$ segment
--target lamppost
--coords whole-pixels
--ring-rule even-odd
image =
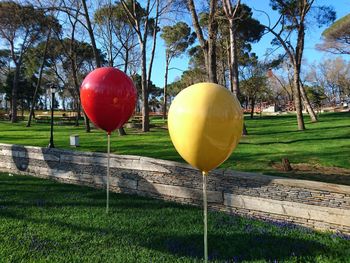
[[[54,116],[53,117],[54,110],[54,106],[55,96],[56,88],[54,84],[51,84],[49,90],[50,91],[52,96],[51,101],[51,124],[50,137],[50,141],[48,147],[49,148],[56,148],[54,147],[53,136],[53,132]]]

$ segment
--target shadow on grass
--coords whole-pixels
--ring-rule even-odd
[[[257,143],[259,142],[254,143],[248,142],[242,142],[242,144],[262,145],[279,144],[290,144],[299,142],[314,141],[333,140],[341,140],[346,139],[350,140],[350,137],[346,136],[333,136],[335,137],[317,138],[298,139],[286,141],[273,141],[263,142]]]
[[[33,223],[38,231],[42,226],[49,227],[49,230],[70,233],[73,239],[66,242],[75,242],[73,236],[81,236],[81,242],[98,242],[101,235],[113,239],[117,237],[124,238],[133,245],[181,257],[191,258],[192,260],[201,259],[203,254],[203,239],[199,224],[200,220],[193,223],[184,221],[182,215],[192,211],[201,219],[201,210],[191,206],[159,201],[154,199],[122,194],[111,194],[111,209],[108,215],[104,214],[105,202],[105,192],[80,186],[61,184],[29,177],[15,177],[5,177],[1,186],[8,190],[6,201],[2,200],[0,210],[0,218],[17,220],[26,224]],[[282,261],[296,257],[307,257],[313,259],[319,256],[339,253],[344,258],[348,252],[335,251],[333,247],[318,241],[310,236],[305,236],[305,233],[314,233],[306,228],[303,236],[300,232],[288,232],[293,230],[304,231],[303,228],[290,224],[281,226],[277,225],[278,231],[271,231],[271,227],[258,227],[247,220],[234,216],[230,217],[217,212],[209,213],[209,257],[213,260],[234,262],[246,260],[276,261]],[[67,250],[62,244],[58,244],[56,249],[53,245],[52,253],[61,253],[57,250]],[[162,227],[162,224],[186,225],[184,229],[169,227]],[[89,222],[86,218],[86,214],[90,211],[97,220]],[[44,237],[42,242],[38,239],[34,243],[47,244]],[[113,224],[121,218],[128,218],[120,223]],[[31,180],[32,191],[27,191]],[[24,178],[24,184],[15,184]],[[22,186],[14,192],[13,186]],[[57,241],[51,240],[47,246],[51,248],[50,244]],[[79,215],[85,213],[85,215],[78,221]],[[101,241],[102,248],[107,244]],[[120,246],[117,240],[114,246]],[[132,221],[139,222],[133,226]],[[162,214],[163,219],[156,217]],[[186,228],[192,229],[187,233]],[[40,216],[37,211],[41,211]]]
[[[297,237],[283,236],[278,236],[274,234],[253,229],[248,223],[243,230],[235,233],[212,234],[209,232],[208,240],[209,244],[209,259],[213,260],[226,261],[260,260],[271,261],[275,260],[282,261],[290,258],[294,256],[304,256],[313,257],[325,254],[330,253],[329,248],[325,245],[315,241],[302,239]],[[178,257],[189,257],[193,259],[201,259],[203,255],[203,236],[200,234],[174,234],[160,233],[158,228],[144,232],[140,229],[134,228],[125,230],[125,228],[121,229],[112,226],[111,228],[86,226],[62,221],[57,219],[33,218],[24,213],[16,213],[6,209],[1,213],[1,217],[20,220],[41,225],[50,224],[54,227],[61,228],[61,231],[68,230],[79,235],[83,233],[99,235],[108,235],[112,237],[124,236],[133,241],[134,244],[148,249],[160,251],[164,253],[176,255]]]
[[[266,135],[283,134],[300,133],[300,131],[296,130],[287,130],[283,131],[279,131],[263,132],[258,132],[260,131],[254,132],[254,131],[250,134],[248,135]],[[350,125],[338,125],[340,126],[324,127],[316,127],[308,128],[307,127],[306,132],[310,132],[322,130],[334,130],[334,128],[341,128],[345,129],[346,128],[350,128]]]
[[[327,253],[327,247],[317,242],[309,240],[305,240],[297,238],[275,236],[271,234],[247,233],[228,234],[218,235],[209,233],[208,238],[209,249],[208,254],[210,260],[228,261],[233,262],[248,260],[282,261],[293,256],[309,256],[313,257],[319,255]],[[151,238],[146,245],[151,248],[165,252],[174,254],[180,257],[203,258],[203,235],[174,235],[172,236],[159,236]],[[154,244],[160,244],[155,246]]]

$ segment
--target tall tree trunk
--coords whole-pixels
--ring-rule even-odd
[[[239,98],[240,98],[240,85],[239,81],[238,62],[237,41],[236,35],[236,31],[233,19],[230,19],[230,25],[229,29],[230,35],[230,67],[229,65],[230,71],[230,82],[231,92],[236,96],[240,103],[241,105],[242,103]],[[243,132],[242,130],[243,135],[248,135],[248,131],[245,122],[243,124]]]
[[[199,21],[194,2],[193,0],[187,0],[187,5],[189,12],[190,10],[193,26],[195,30],[196,34],[203,52],[205,62],[205,66],[208,78],[209,78],[208,71],[209,73],[209,65],[208,46],[208,40],[207,42],[204,38],[203,32],[200,26]]]
[[[231,45],[230,43],[227,47],[227,50],[228,54],[227,59],[229,70],[229,74],[230,90],[233,94],[234,93],[233,84],[232,64],[231,63],[232,59],[231,58]]]
[[[23,119],[24,115],[24,100],[22,96],[21,101],[21,116]]]
[[[96,63],[97,68],[101,67],[101,63],[95,39],[94,34],[91,23],[89,15],[88,10],[86,3],[86,0],[81,0],[82,2],[83,7],[85,15],[86,20],[86,24],[90,38]]]
[[[317,122],[317,117],[315,113],[313,108],[312,107],[310,102],[305,91],[304,85],[301,82],[300,84],[300,90],[302,99],[304,103],[306,109],[309,115],[312,122]]]
[[[79,126],[79,121],[81,117],[81,106],[80,93],[80,89],[77,76],[77,73],[75,61],[74,59],[71,59],[71,63],[72,73],[74,83],[75,91],[77,95],[78,98],[77,103],[77,113],[75,126]],[[91,130],[90,123],[89,119],[86,114],[84,110],[83,112],[84,122],[85,126],[85,130],[89,133]]]
[[[295,104],[297,118],[298,130],[303,131],[301,130],[305,130],[305,126],[303,117],[302,112],[302,105],[300,87],[300,83],[299,74],[297,66],[294,66],[294,76],[293,80],[294,96],[294,106]]]
[[[62,107],[63,111],[66,111],[66,99],[63,95],[62,97]]]
[[[227,83],[226,74],[225,75],[226,71],[226,69],[225,60],[223,56],[221,59],[221,64],[222,70],[221,72],[222,76],[221,80],[222,79],[221,81],[223,86],[226,87],[227,87]]]
[[[125,49],[125,57],[124,72],[126,75],[128,67],[129,51],[126,47]],[[118,134],[121,136],[123,136],[127,135],[125,130],[122,126],[121,128],[118,128]]]
[[[159,12],[159,4],[160,0],[157,0],[156,9],[156,14],[155,23],[152,36],[153,36],[153,41],[152,48],[149,65],[147,77],[147,81],[148,85],[149,86],[151,79],[153,64],[155,53],[157,40],[157,36],[158,30],[157,31],[158,26]]]
[[[124,73],[127,74],[128,67],[129,61],[128,62],[129,58],[129,49],[125,48],[125,60],[124,69]]]
[[[86,132],[90,132],[91,131],[90,122],[89,118],[88,117],[85,112],[86,111],[83,111],[83,115],[85,127]]]
[[[163,119],[165,120],[167,116],[167,87],[168,75],[169,59],[169,55],[167,51],[166,53],[166,66],[164,80],[163,98]]]
[[[147,35],[149,28],[149,23],[148,25],[149,20],[150,8],[150,0],[147,0],[146,12],[147,16],[143,24],[143,31],[141,28],[140,22],[137,18],[135,7],[135,1],[132,1],[134,9],[130,10],[124,0],[121,0],[123,7],[127,14],[128,19],[132,25],[137,35],[140,47],[141,55],[141,76],[142,98],[142,132],[149,132],[149,117],[148,94],[148,89],[147,66],[146,57],[147,39]],[[157,0],[157,9],[159,6],[159,0]],[[157,16],[159,15],[157,11]]]
[[[250,118],[253,119],[254,117],[255,102],[255,100],[254,95],[251,100],[251,107]]]
[[[42,76],[47,54],[48,46],[50,39],[51,31],[51,27],[49,30],[45,44],[43,56],[43,58],[40,66],[38,79],[37,82],[33,96],[31,107],[28,120],[26,127],[30,127],[31,125],[31,121],[34,114],[35,104],[38,91],[41,85]],[[64,101],[63,103],[63,108],[64,106]]]
[[[76,115],[75,122],[75,126],[79,126],[79,120],[81,116],[80,114],[81,110],[81,105],[80,100],[79,98],[76,102]]]
[[[11,113],[11,121],[12,123],[16,123],[17,121],[17,106],[18,88],[18,83],[20,71],[20,65],[21,64],[17,63],[15,68],[15,72],[13,81],[12,94]]]
[[[301,90],[302,88],[300,84],[301,83],[300,78],[300,73],[303,53],[304,47],[305,29],[304,26],[304,16],[301,16],[298,30],[297,43],[295,50],[295,54],[293,66],[294,68],[294,78],[293,78],[295,93],[294,100],[297,114],[298,130],[305,130],[305,125],[302,113],[302,92]]]
[[[240,96],[240,87],[239,78],[238,63],[237,44],[237,40],[236,33],[237,32],[233,31],[233,41],[231,46],[232,50],[232,69],[233,77],[232,75],[233,83],[233,89],[234,93],[238,99]]]
[[[231,91],[235,94],[238,99],[240,91],[239,88],[238,67],[237,43],[235,28],[235,27],[232,20],[230,20],[230,31],[229,29],[230,35],[230,71],[232,83],[231,84]]]
[[[144,132],[148,132],[149,130],[149,115],[148,94],[148,82],[146,74],[147,69],[146,62],[146,52],[144,44],[147,44],[145,43],[140,43],[141,47],[141,72],[142,70],[141,76],[142,96],[143,101],[142,102],[142,131]]]
[[[45,91],[44,98],[44,108],[46,112],[47,109],[47,94]]]
[[[217,4],[217,0],[210,0],[210,11],[209,16],[208,37],[208,68],[209,82],[216,83],[218,83],[217,76],[216,52],[216,47],[217,31],[218,27],[216,15]]]

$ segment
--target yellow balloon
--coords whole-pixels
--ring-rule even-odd
[[[212,83],[198,83],[187,88],[182,91],[176,96],[169,109],[168,118],[168,127],[171,139],[176,149],[183,159],[193,166],[203,172],[207,172],[215,168],[225,161],[230,155],[237,145],[242,134],[243,124],[243,113],[237,98],[229,91],[222,86]]]

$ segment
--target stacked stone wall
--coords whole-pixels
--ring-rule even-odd
[[[323,230],[339,231],[350,234],[350,186],[331,184],[302,180],[298,180],[225,170],[215,170],[208,176],[208,200],[210,208],[227,212],[260,219],[286,222]],[[200,172],[187,165],[175,162],[160,160],[146,157],[111,155],[111,177],[110,181],[111,191],[152,197],[184,203],[197,205],[202,203],[202,178]],[[62,182],[104,188],[106,181],[106,154],[100,153],[93,153],[4,144],[0,144],[0,171],[29,175],[44,178],[52,178]]]

